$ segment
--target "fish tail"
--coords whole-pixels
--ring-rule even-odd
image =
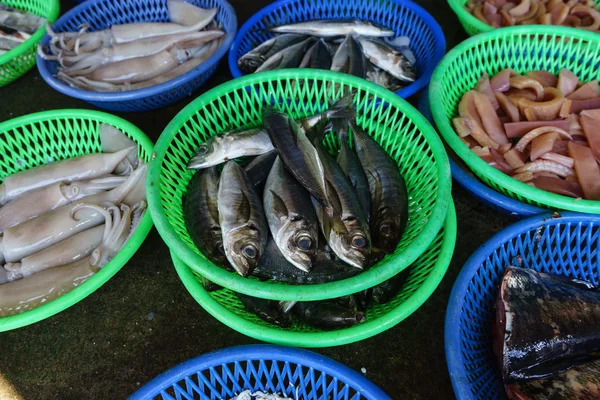
[[[343,96],[336,102],[331,106],[327,113],[328,118],[332,119],[341,118],[347,118],[345,119],[353,118],[355,115],[354,100],[356,92],[354,91],[350,91]]]
[[[345,119],[337,118],[331,120],[333,130],[336,132],[341,145],[349,143],[348,142],[348,121]]]

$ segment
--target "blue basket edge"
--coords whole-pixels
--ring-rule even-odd
[[[245,345],[226,348],[204,354],[185,361],[167,370],[151,380],[129,397],[129,400],[140,400],[153,398],[163,390],[198,371],[217,365],[250,359],[264,359],[267,354],[269,359],[294,363],[313,368],[332,376],[345,378],[344,381],[362,394],[366,394],[374,400],[392,400],[389,396],[379,387],[356,371],[341,363],[312,351],[283,346],[263,344]]]
[[[446,51],[446,40],[442,28],[434,17],[422,7],[411,0],[389,0],[395,3],[399,4],[415,12],[430,28],[434,36],[437,45],[431,61],[425,70],[414,83],[394,93],[403,98],[407,98],[425,88],[429,83],[437,66],[443,57]],[[235,79],[245,75],[239,69],[237,65],[237,58],[234,51],[238,48],[241,41],[246,35],[252,26],[262,19],[266,15],[283,4],[292,2],[296,0],[277,0],[253,14],[238,30],[232,43],[229,50],[228,59],[229,68],[232,75]]]

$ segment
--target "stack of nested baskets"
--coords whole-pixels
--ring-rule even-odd
[[[147,187],[150,210],[158,230],[169,247],[179,275],[190,292],[203,307],[223,323],[247,335],[269,342],[307,347],[320,347],[344,344],[370,337],[390,328],[410,315],[431,295],[441,280],[450,262],[456,238],[456,218],[450,195],[451,183],[448,159],[440,139],[425,118],[404,100],[379,86],[354,77],[328,71],[306,70],[282,70],[243,77],[222,85],[202,95],[181,111],[165,129],[157,143],[148,176]],[[194,171],[186,170],[186,164],[198,147],[210,137],[220,132],[259,125],[264,105],[282,99],[287,112],[296,119],[322,111],[325,104],[349,91],[356,91],[357,123],[382,146],[396,162],[406,182],[410,201],[408,226],[395,252],[376,265],[354,277],[335,282],[310,285],[291,285],[242,277],[218,267],[205,258],[194,245],[186,228],[182,208],[182,199]],[[245,311],[234,292],[267,299],[296,301],[314,301],[335,298],[363,291],[381,283],[409,268],[408,279],[399,293],[388,303],[368,307],[364,323],[336,331],[320,331],[298,322],[286,329],[272,325]],[[203,277],[225,288],[211,293],[206,292],[199,281]],[[328,141],[329,150],[336,150],[337,142]],[[310,86],[321,90],[305,90]]]

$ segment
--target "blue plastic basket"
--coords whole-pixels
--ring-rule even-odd
[[[600,284],[600,216],[572,213],[568,212],[561,215],[555,214],[539,215],[516,223],[496,234],[474,253],[464,266],[454,285],[446,313],[445,330],[445,345],[448,368],[457,399],[502,399],[506,397],[495,357],[492,348],[492,334],[493,306],[504,271],[509,265],[513,265],[589,281],[596,285]]]
[[[445,38],[441,28],[434,18],[420,6],[409,0],[279,0],[262,9],[250,18],[240,29],[232,45],[229,55],[229,65],[232,75],[236,78],[244,75],[237,66],[238,58],[273,36],[264,31],[265,25],[280,25],[289,23],[320,19],[359,19],[374,22],[394,30],[398,36],[408,36],[411,41],[411,48],[417,60],[416,66],[419,77],[415,82],[396,93],[403,98],[407,98],[425,87],[429,82],[435,68],[445,53]]]
[[[43,60],[38,54],[37,63],[40,74],[49,85],[63,94],[84,100],[96,106],[115,111],[144,111],[156,109],[178,101],[187,96],[197,89],[215,72],[220,60],[225,54],[234,38],[237,27],[237,18],[231,5],[225,0],[185,0],[190,3],[205,8],[219,8],[215,19],[223,25],[226,35],[224,41],[218,50],[206,61],[191,71],[167,82],[143,89],[117,93],[106,93],[90,91],[73,88],[54,77],[57,72],[58,62]],[[168,15],[166,0],[87,0],[64,15],[54,24],[53,29],[58,32],[79,30],[79,24],[88,23],[93,31],[105,29],[114,24],[167,21]],[[50,38],[47,34],[42,41],[42,45],[48,45]]]
[[[166,399],[229,399],[246,390],[274,393],[283,393],[292,399],[315,400],[327,399],[334,400],[392,400],[381,389],[355,371],[331,359],[309,351],[270,345],[250,345],[229,348],[206,354],[187,361],[158,376],[131,396],[129,400]]]
[[[452,177],[473,196],[486,205],[498,211],[510,216],[517,218],[525,218],[547,212],[548,210],[524,203],[504,195],[487,186],[471,174],[466,170],[462,168],[450,158],[450,164]],[[428,90],[424,90],[420,95],[418,106],[419,111],[426,117],[431,124],[435,127],[435,123],[433,120],[429,104],[429,95]],[[453,151],[449,148],[448,151]]]

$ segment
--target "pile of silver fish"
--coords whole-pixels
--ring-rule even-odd
[[[354,94],[349,93],[324,112],[298,121],[270,106],[263,111],[263,126],[217,134],[201,145],[188,164],[188,169],[200,169],[190,181],[183,202],[184,217],[188,231],[200,252],[216,265],[245,276],[291,284],[326,283],[354,276],[395,251],[407,224],[408,212],[407,188],[398,167],[382,147],[357,125],[353,105]],[[305,316],[318,315],[340,307],[337,299],[326,304],[322,312],[311,308],[317,303],[296,304],[295,310]],[[339,136],[340,150],[335,157],[324,148],[323,141],[327,134]],[[266,305],[269,310],[273,304],[242,296],[242,301],[250,308],[258,309]],[[358,309],[349,307],[354,323],[365,318]],[[353,136],[354,150],[350,147],[349,134]],[[242,162],[249,156],[255,157],[243,166]],[[258,306],[248,306],[249,302],[262,303]],[[224,164],[221,173],[217,166]],[[303,305],[312,309],[303,311]]]
[[[0,317],[24,312],[57,298],[81,284],[111,261],[133,234],[146,210],[145,178],[147,167],[137,156],[137,145],[119,130],[109,125],[100,124],[99,134],[103,152],[49,163],[13,174],[3,179],[0,190]]]
[[[199,66],[213,55],[222,43],[225,33],[214,20],[218,9],[203,9],[180,0],[167,0],[170,23],[150,22],[113,25],[108,29],[88,33],[89,26],[85,26],[78,32],[54,32],[48,24],[47,30],[51,37],[50,46],[50,53],[40,47],[39,52],[43,59],[57,61],[60,65],[57,77],[72,87],[99,92],[120,92],[146,88],[169,81],[186,73]]]
[[[0,55],[12,50],[25,41],[42,26],[45,20],[41,17],[29,12],[14,9],[0,3]]]
[[[406,37],[395,37],[395,31],[366,21],[354,20],[317,20],[267,28],[274,36],[242,56],[238,61],[238,66],[245,74],[287,68],[309,68],[322,69],[345,73],[366,79],[392,91],[398,91],[416,80],[417,76],[415,67],[416,59],[410,48],[410,39]]]
[[[253,393],[249,390],[245,390],[247,391],[242,392],[235,397],[230,400],[298,400],[296,399],[291,399],[287,397],[281,397],[277,394],[267,393],[259,391]]]

